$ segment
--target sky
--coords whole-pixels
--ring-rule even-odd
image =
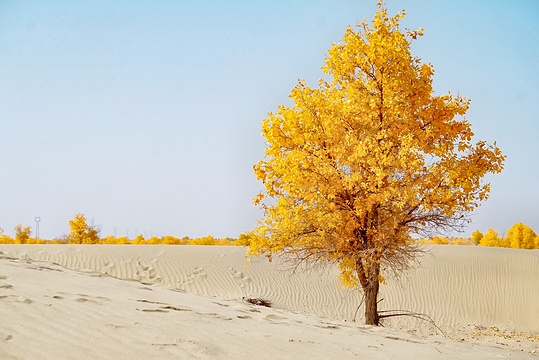
[[[190,236],[236,237],[254,227],[263,214],[251,201],[263,187],[253,174],[253,165],[263,158],[265,145],[260,126],[264,118],[280,104],[290,105],[289,93],[301,78],[316,87],[328,48],[343,37],[347,25],[374,18],[375,0],[279,1],[102,1],[0,1],[0,227],[11,236],[17,223],[36,229],[36,217],[40,217],[39,237],[52,240],[69,232],[68,220],[83,212],[91,223],[101,228],[101,235]],[[391,15],[406,8],[402,28],[425,28],[425,35],[412,44],[412,54],[433,65],[435,94],[458,93],[472,100],[467,116],[478,140],[495,141],[507,157],[503,173],[486,177],[491,184],[491,197],[472,214],[472,222],[461,236],[492,228],[503,235],[511,225],[521,221],[539,232],[539,82],[539,2],[532,0],[456,0],[452,1],[388,0],[386,4]]]

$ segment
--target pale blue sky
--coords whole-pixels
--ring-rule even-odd
[[[155,235],[235,237],[253,228],[261,213],[250,201],[262,187],[253,174],[251,166],[263,157],[264,145],[259,123],[280,104],[289,104],[288,95],[299,78],[305,78],[310,85],[316,86],[327,49],[343,37],[346,26],[374,16],[375,0],[331,1],[0,1],[0,227],[11,235],[16,224],[35,227],[34,216],[41,216],[40,236],[49,240],[68,232],[68,221],[79,211],[102,227],[102,235],[113,234],[135,236],[135,232]],[[434,65],[436,93],[459,92],[473,101],[467,116],[478,139],[496,142],[508,157],[503,174],[488,177],[492,184],[491,198],[477,210],[465,235],[491,227],[502,234],[514,223],[522,221],[539,232],[539,90],[539,1],[468,1],[395,0],[386,2],[391,14],[405,7],[404,27],[425,28],[425,36],[412,45],[413,54]]]

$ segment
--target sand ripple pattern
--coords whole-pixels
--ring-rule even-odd
[[[0,245],[0,251],[9,256],[20,257],[56,263],[67,268],[90,271],[122,279],[134,280],[195,294],[214,296],[225,299],[240,299],[245,296],[267,299],[276,308],[333,319],[362,322],[363,307],[358,308],[362,298],[359,292],[341,288],[337,280],[339,271],[334,267],[292,271],[287,264],[278,261],[270,262],[263,258],[254,258],[254,263],[248,263],[244,248],[217,246],[188,246],[64,245],[34,245],[27,247],[16,245]],[[420,266],[408,272],[398,279],[388,279],[388,285],[381,286],[381,295],[384,299],[380,304],[381,309],[400,309],[427,314],[443,329],[473,324],[488,327],[495,325],[506,330],[517,329],[534,333],[539,333],[539,250],[504,249],[464,246],[429,246],[430,253],[422,257]],[[395,318],[389,325],[398,328],[414,329],[424,333],[434,331],[432,325],[407,318]]]

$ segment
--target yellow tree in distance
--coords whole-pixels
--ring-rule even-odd
[[[27,243],[31,233],[30,227],[24,227],[20,224],[19,224],[14,227],[15,232],[15,242],[19,244],[25,244]]]
[[[342,40],[332,45],[321,70],[332,79],[328,82],[320,79],[318,88],[310,88],[303,79],[291,92],[294,107],[278,106],[278,113],[270,113],[261,126],[267,145],[264,158],[254,166],[254,172],[266,187],[253,201],[264,210],[264,216],[254,231],[249,250],[250,255],[291,255],[298,262],[326,261],[338,263],[344,286],[362,289],[365,301],[365,324],[378,325],[381,318],[393,316],[378,312],[378,293],[384,270],[404,270],[417,253],[410,234],[462,228],[468,221],[467,214],[489,196],[490,186],[481,179],[488,173],[500,173],[505,157],[497,146],[483,141],[472,143],[473,134],[470,123],[463,117],[471,103],[467,98],[450,94],[437,96],[432,89],[433,67],[412,56],[410,50],[411,41],[423,35],[423,29],[400,31],[399,24],[405,11],[389,18],[384,4],[378,2],[378,9],[370,26],[366,21],[347,29]]]
[[[73,244],[96,244],[100,242],[98,231],[92,226],[88,225],[86,221],[86,217],[81,212],[75,215],[74,220],[69,220],[70,233],[67,237],[68,243]]]
[[[509,247],[515,248],[526,249],[530,249],[539,248],[539,238],[535,232],[529,227],[520,222],[520,223],[515,224],[508,230],[506,235],[508,240],[507,241]]]

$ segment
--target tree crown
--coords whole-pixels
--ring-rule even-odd
[[[281,106],[262,123],[262,133],[267,143],[265,158],[254,166],[255,173],[266,189],[253,201],[264,209],[265,215],[255,231],[259,236],[251,242],[251,254],[293,252],[307,259],[329,259],[339,261],[345,278],[357,285],[353,274],[359,261],[380,263],[406,253],[411,234],[431,229],[461,228],[466,222],[466,214],[487,198],[490,190],[489,184],[481,182],[485,174],[501,172],[505,158],[497,146],[483,141],[472,143],[473,134],[470,123],[463,117],[471,103],[467,98],[450,94],[437,96],[432,87],[433,66],[411,56],[410,43],[423,34],[423,29],[401,32],[399,22],[405,11],[389,18],[383,4],[379,3],[379,8],[371,25],[365,22],[348,28],[341,42],[332,44],[322,69],[332,81],[319,80],[319,88],[311,88],[302,80],[291,92],[293,107]]]

